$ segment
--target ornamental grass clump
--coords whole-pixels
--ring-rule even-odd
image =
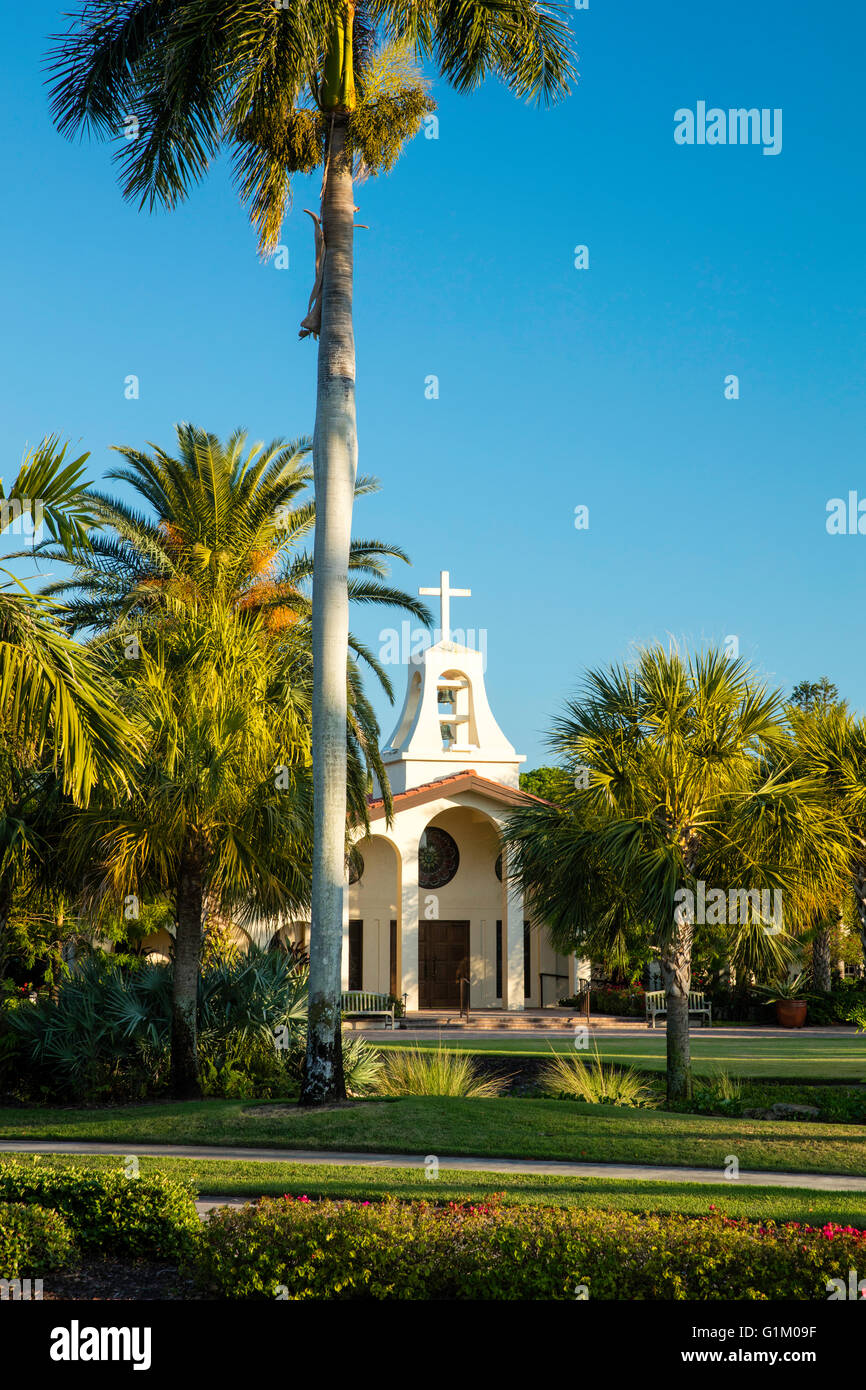
[[[554,1053],[539,1075],[539,1085],[544,1092],[553,1096],[596,1104],[605,1104],[637,1107],[651,1104],[655,1098],[652,1089],[633,1068],[623,1070],[603,1064],[596,1047],[592,1061],[588,1063],[576,1054],[564,1055]]]
[[[469,1056],[456,1053],[439,1046],[436,1050],[409,1049],[402,1051],[388,1052],[384,1058],[382,1072],[376,1087],[378,1094],[388,1096],[443,1096],[478,1099],[496,1098],[502,1094],[507,1084],[507,1078],[483,1076],[476,1060]]]
[[[740,1102],[742,1098],[743,1087],[740,1078],[733,1076],[724,1068],[719,1068],[706,1077],[700,1077],[696,1079],[696,1090],[702,1094],[708,1100],[716,1101],[719,1105],[732,1105]]]

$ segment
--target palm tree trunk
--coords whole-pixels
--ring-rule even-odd
[[[201,1094],[197,1046],[197,1004],[203,933],[204,897],[201,848],[193,844],[183,853],[179,869],[176,899],[177,922],[173,984],[171,1050],[171,1088],[175,1099],[199,1099]]]
[[[817,990],[826,993],[830,993],[832,985],[831,964],[831,933],[829,925],[817,930],[813,940],[812,950],[813,982]]]
[[[671,936],[661,952],[661,965],[666,997],[667,1019],[666,1037],[667,1059],[667,1100],[678,1100],[690,1098],[692,1091],[690,1064],[690,1045],[688,999],[691,981],[691,959],[694,928],[692,921],[675,922]]]
[[[866,965],[866,865],[857,863],[853,875],[853,883],[860,938],[864,959]]]
[[[347,579],[357,455],[355,396],[355,354],[352,316],[354,199],[351,162],[345,150],[346,119],[338,113],[333,120],[322,210],[324,249],[321,328],[318,356],[317,408],[313,450],[316,509],[312,627],[314,668],[312,722],[313,742],[314,842],[311,918],[308,1039],[300,1104],[321,1104],[343,1098],[340,999],[346,820],[348,603]]]

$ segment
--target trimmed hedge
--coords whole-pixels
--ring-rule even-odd
[[[584,1296],[608,1300],[827,1299],[827,1281],[866,1264],[866,1234],[847,1227],[755,1226],[716,1215],[703,1219],[575,1209],[526,1208],[489,1204],[368,1203],[263,1199],[256,1207],[215,1210],[208,1218],[193,1270],[203,1286],[231,1299],[573,1299]]]
[[[15,1161],[0,1161],[0,1200],[52,1208],[67,1220],[79,1250],[140,1258],[179,1259],[189,1253],[199,1229],[192,1184],[177,1182],[161,1175],[128,1179],[122,1171],[85,1171],[26,1165]]]
[[[68,1224],[60,1213],[40,1207],[0,1202],[0,1279],[10,1280],[25,1277],[41,1277],[47,1272],[62,1268],[70,1262],[73,1251],[73,1236]]]

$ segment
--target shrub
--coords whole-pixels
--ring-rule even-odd
[[[353,1096],[364,1096],[376,1091],[383,1069],[381,1053],[359,1036],[343,1037],[343,1064],[344,1078],[347,1094]]]
[[[15,1279],[23,1277],[41,1277],[47,1272],[62,1268],[69,1263],[73,1252],[73,1236],[68,1224],[62,1215],[56,1211],[36,1206],[0,1202],[0,1279]]]
[[[580,1284],[596,1299],[710,1300],[827,1298],[827,1281],[863,1264],[866,1251],[865,1233],[841,1227],[758,1226],[718,1216],[703,1218],[484,1204],[368,1203],[285,1199],[237,1209],[211,1212],[193,1267],[200,1283],[226,1298],[249,1299],[575,1299]]]
[[[866,1095],[861,1088],[854,1086],[779,1083],[734,1080],[730,1090],[696,1076],[692,1098],[679,1101],[664,1101],[664,1108],[678,1113],[693,1113],[738,1116],[748,1112],[770,1111],[777,1103],[799,1106],[811,1106],[817,1109],[819,1123],[866,1124]]]
[[[21,1046],[19,1037],[11,1028],[8,1022],[8,1014],[6,1009],[0,1005],[0,1095],[13,1086],[21,1068]]]
[[[443,1096],[485,1099],[500,1096],[507,1085],[507,1077],[484,1077],[475,1058],[445,1049],[440,1045],[436,1050],[408,1049],[404,1051],[390,1051],[384,1056],[382,1070],[375,1088],[377,1094],[389,1096]]]
[[[594,1059],[589,1064],[575,1053],[567,1055],[554,1053],[539,1074],[539,1085],[546,1094],[592,1103],[634,1106],[648,1105],[654,1098],[652,1089],[633,1068],[623,1070],[603,1064],[596,1046]]]
[[[645,992],[641,986],[630,986],[620,987],[610,986],[608,987],[592,987],[590,994],[590,1010],[594,1014],[634,1017],[645,1017]]]
[[[191,1184],[177,1182],[161,1175],[128,1179],[123,1171],[90,1171],[25,1164],[14,1161],[0,1161],[0,1201],[51,1207],[65,1218],[80,1249],[133,1257],[176,1259],[189,1252],[199,1226]]]
[[[859,1000],[848,1003],[845,1008],[845,1021],[856,1024],[860,1032],[866,1031],[866,997]]]
[[[202,1091],[205,1096],[234,1099],[265,1098],[289,1095],[297,1090],[296,1046],[290,1051],[277,1049],[271,1036],[245,1035],[239,1032],[222,1039],[206,1038],[199,1046]]]
[[[857,1023],[862,1027],[866,1024],[866,982],[859,980],[837,980],[829,994],[817,993],[810,997],[808,1018],[810,1023],[822,1025]]]
[[[148,962],[129,969],[93,957],[82,964],[61,984],[56,1001],[48,998],[6,1012],[6,1027],[17,1036],[20,1059],[26,1063],[28,1075],[20,1089],[46,1097],[105,1097],[138,1099],[158,1091],[168,1078],[173,966]],[[206,1061],[205,1082],[213,1094],[269,1094],[285,1090],[289,1080],[288,1058],[305,1027],[307,996],[307,967],[283,951],[263,952],[252,947],[244,955],[217,960],[201,971],[198,995],[198,1025],[201,1054]],[[248,1059],[255,1058],[254,1078],[264,1067],[268,1074],[260,1092],[238,1079]],[[280,1031],[284,1035],[278,1058],[275,1040]]]

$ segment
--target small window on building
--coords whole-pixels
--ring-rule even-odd
[[[389,982],[389,989],[392,997],[397,998],[397,920],[390,920]]]
[[[361,990],[363,986],[363,920],[349,920],[349,957],[348,986],[349,990]]]
[[[496,954],[495,956],[496,970],[495,998],[503,999],[503,925],[501,920],[496,921]]]
[[[524,953],[524,998],[527,999],[531,996],[532,989],[531,978],[531,930],[530,923],[525,921],[523,927]]]

